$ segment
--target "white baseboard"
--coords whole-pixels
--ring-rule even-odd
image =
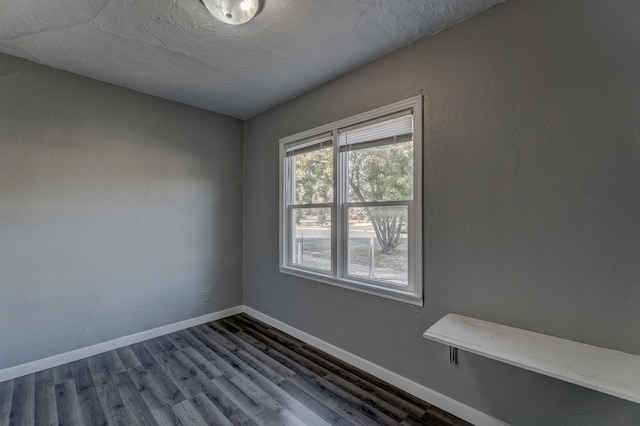
[[[504,426],[504,423],[475,409],[386,369],[380,366],[302,331],[245,305],[243,308],[243,312],[275,328],[336,357],[405,391],[466,421],[478,426]]]
[[[157,337],[227,317],[243,312],[302,341],[326,352],[417,397],[475,425],[482,426],[504,426],[504,423],[468,406],[397,374],[380,366],[280,321],[247,306],[243,305],[217,312],[171,324],[68,352],[43,359],[0,370],[0,382],[9,380],[85,358]]]
[[[9,380],[85,358],[133,344],[213,321],[237,314],[243,312],[243,306],[237,306],[225,310],[182,321],[104,342],[31,362],[0,370],[0,382]]]

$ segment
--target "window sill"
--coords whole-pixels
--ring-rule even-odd
[[[423,307],[423,300],[421,296],[417,296],[412,293],[408,293],[403,291],[369,285],[361,282],[344,279],[336,278],[319,273],[285,266],[280,266],[280,272],[291,275],[331,285],[385,298],[410,304],[416,306]]]

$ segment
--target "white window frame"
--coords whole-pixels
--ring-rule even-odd
[[[279,198],[280,202],[279,213],[280,224],[279,231],[279,264],[281,272],[365,293],[379,296],[423,307],[422,259],[422,226],[423,222],[422,205],[423,156],[422,151],[423,140],[422,127],[422,96],[417,96],[306,131],[280,139],[279,174]],[[408,205],[408,278],[409,284],[405,286],[388,284],[376,280],[358,279],[347,275],[348,218],[346,213],[347,205],[347,193],[344,178],[340,176],[340,171],[345,172],[347,165],[339,163],[345,158],[340,153],[338,137],[340,130],[403,112],[410,112],[413,116],[413,200]],[[326,273],[290,263],[288,252],[287,241],[292,231],[292,224],[288,217],[289,206],[288,199],[291,192],[286,176],[287,170],[286,165],[287,151],[292,146],[331,134],[333,142],[334,181],[333,201],[331,205],[332,218],[331,222],[332,268]]]

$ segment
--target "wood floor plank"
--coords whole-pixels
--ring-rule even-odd
[[[182,349],[181,353],[185,356],[201,371],[210,379],[213,379],[222,375],[223,373],[219,370],[195,349],[192,347],[187,347],[189,348]]]
[[[119,426],[126,426],[134,424],[134,420],[127,409],[121,396],[118,392],[117,387],[112,375],[110,371],[97,372],[91,370],[98,397],[104,409],[105,413],[110,425]]]
[[[217,343],[224,353],[242,363],[248,367],[255,370],[272,382],[277,383],[285,379],[283,376],[276,372],[264,363],[254,357],[243,349],[237,344],[223,336],[214,330],[206,326],[196,327],[213,341]]]
[[[73,380],[71,365],[68,363],[53,368],[52,370],[54,381],[54,385],[57,385],[61,383]]]
[[[116,351],[110,351],[105,353],[104,353],[93,356],[87,359],[87,362],[92,372],[96,373],[111,372],[115,372],[115,373],[127,370]]]
[[[35,425],[52,426],[58,425],[58,417],[56,401],[55,388],[52,370],[50,369],[36,373],[35,378]]]
[[[243,331],[248,328],[252,328],[253,327],[248,326],[239,320],[240,316],[238,315],[234,315],[236,316],[228,317],[223,319],[222,322],[226,324],[229,324],[235,328],[239,332]]]
[[[142,344],[138,343],[130,347],[143,366],[131,370],[131,378],[134,382],[148,405],[153,409],[172,405],[181,402],[186,399],[182,393],[168,376],[164,372],[160,367],[155,360]]]
[[[183,424],[180,419],[173,410],[173,407],[169,405],[158,407],[151,410],[154,417],[160,426],[180,426],[182,425],[187,426],[191,426],[187,424]]]
[[[272,327],[263,322],[254,319],[247,315],[243,314],[239,314],[231,317],[226,318],[225,321],[231,322],[234,325],[241,330],[253,329],[258,330],[262,332],[268,332]]]
[[[250,417],[245,413],[231,400],[224,393],[213,381],[209,379],[205,373],[201,370],[185,356],[181,361],[190,371],[193,371],[192,379],[198,383],[204,395],[215,405],[219,411],[234,424],[239,424],[247,420]]]
[[[210,425],[225,426],[232,426],[234,425],[214,403],[204,394],[200,393],[189,400],[197,411],[198,411],[205,422]]]
[[[203,332],[210,340],[210,345],[217,353],[235,366],[241,365],[243,370],[243,375],[236,376],[230,379],[234,384],[253,400],[266,410],[270,412],[282,412],[283,408],[296,410],[299,417],[303,419],[307,425],[326,425],[328,423],[315,413],[303,406],[296,400],[288,395],[274,384],[282,380],[275,381],[272,377],[261,374],[264,370],[254,358],[251,362],[259,367],[253,370],[252,366],[246,365],[240,359],[233,359],[241,352],[237,350],[232,351],[236,345],[232,346],[226,345],[226,348],[219,347],[225,343],[219,336],[198,327],[198,330]],[[204,340],[204,336],[198,335],[201,340]]]
[[[256,423],[262,426],[280,426],[284,425],[291,426],[305,426],[305,423],[300,420],[294,416],[286,410],[278,410],[274,411],[269,409],[265,409],[256,415],[252,420]]]
[[[305,343],[301,341],[261,322],[250,317],[245,314],[240,314],[232,318],[245,326],[245,329],[249,330],[253,330],[271,338],[273,340],[287,348],[294,350],[297,346],[301,346]]]
[[[333,383],[327,382],[324,378],[331,373],[327,370],[302,356],[290,348],[296,348],[300,345],[290,345],[284,346],[279,343],[284,340],[280,337],[278,343],[265,335],[252,330],[246,330],[245,333],[264,343],[293,361],[293,369],[298,373],[311,378],[314,382],[321,386],[325,393],[333,394],[339,400],[343,403],[348,404],[359,410],[366,409],[366,415],[379,424],[395,424],[403,419],[406,415],[402,415],[397,409],[389,404],[368,395],[362,393],[344,381],[341,382],[338,378],[333,378],[342,386],[338,386]],[[364,396],[366,400],[361,400],[359,396]],[[318,380],[314,379],[317,375],[321,378]]]
[[[335,411],[331,409],[320,400],[310,395],[299,387],[294,384],[289,380],[285,380],[277,385],[289,395],[297,400],[306,407],[316,413],[331,425],[342,426],[354,426],[356,425]],[[291,411],[295,414],[295,411]]]
[[[75,387],[75,383],[72,379],[55,385],[57,411],[58,413],[58,421],[60,426],[83,426],[82,411],[81,413],[80,405]]]
[[[248,377],[241,375],[236,375],[229,380],[260,407],[267,410],[278,411],[283,408],[270,394],[266,392],[252,379],[258,376],[254,375],[250,380]]]
[[[396,421],[402,421],[408,414],[400,407],[398,407],[374,394],[369,392],[365,389],[359,387],[337,375],[331,373],[324,376],[324,380],[352,395],[364,402],[369,406],[373,408]]]
[[[244,374],[250,367],[242,360],[227,350],[208,335],[200,330],[199,328],[195,327],[188,331],[208,348],[221,360],[226,364],[231,367],[232,371],[228,376],[232,376],[238,374]]]
[[[53,370],[52,369],[49,369],[37,372],[36,372],[34,376],[35,380],[35,384],[36,386],[41,383],[47,382],[48,383],[53,383],[54,381],[53,374]]]
[[[237,375],[229,379],[249,397],[265,409],[273,411],[280,411],[284,408],[309,425],[321,425],[326,426],[328,423],[320,416],[300,403],[276,385],[282,381],[276,382],[261,374],[260,371],[248,368],[243,375]]]
[[[307,392],[314,399],[324,404],[344,418],[347,419],[355,425],[361,425],[371,423],[371,420],[358,411],[350,402],[344,403],[339,397],[335,397],[327,393],[326,388],[316,385],[313,379],[318,378],[314,373],[299,365],[294,361],[276,350],[255,339],[242,331],[238,335],[276,359],[298,374],[290,378],[284,382],[290,381]]]
[[[278,352],[278,350],[251,336],[244,331],[241,331],[236,335],[260,350],[273,359],[282,364],[289,369],[295,373],[298,374],[298,373],[295,369],[291,367],[292,360],[282,353]]]
[[[192,380],[192,376],[191,372],[177,361],[175,356],[176,352],[165,352],[155,339],[144,342],[144,345],[159,364],[161,368],[164,372],[187,398],[193,397],[201,392],[200,387],[196,381]]]
[[[14,379],[14,385],[10,416],[10,424],[13,426],[34,425],[35,421],[35,373]]]
[[[315,412],[302,404],[292,396],[288,394],[275,384],[270,382],[266,379],[257,375],[250,376],[252,377],[236,376],[230,380],[235,384],[262,407],[267,411],[278,412],[285,410],[290,413],[300,421],[309,426],[327,426],[331,424]]]
[[[140,343],[140,345],[144,346],[144,347],[151,356],[161,353],[165,352],[164,351],[159,343],[156,338],[148,340],[147,340]]]
[[[343,388],[347,387],[351,389],[355,389],[358,394],[365,393],[374,398],[376,402],[382,400],[390,404],[399,420],[406,416],[406,412],[417,418],[421,418],[429,407],[427,406],[418,406],[407,400],[396,395],[390,391],[390,386],[381,386],[379,381],[373,382],[363,378],[363,372],[353,373],[345,369],[345,364],[326,354],[308,350],[306,344],[300,348],[300,354],[332,373],[325,376],[326,379]]]
[[[424,423],[422,419],[411,416],[409,416],[403,420],[400,424],[400,426],[423,426],[427,424],[430,426],[442,426],[440,423]]]
[[[239,424],[247,420],[249,416],[230,396],[213,381],[209,381],[203,388],[203,393],[224,415],[228,419],[234,424]]]
[[[353,424],[358,425],[386,425],[397,424],[393,419],[389,419],[370,409],[355,398],[345,392],[339,390],[327,388],[326,383],[320,379],[314,376],[304,377],[300,374],[286,379],[303,390],[313,398],[319,401]]]
[[[176,404],[172,407],[175,414],[180,420],[184,425],[193,426],[206,426],[207,423],[198,410],[193,406],[189,400],[185,400],[180,403]]]
[[[274,381],[274,374],[269,374],[269,378],[260,373],[266,371],[258,360],[252,358],[251,362],[258,368],[255,370],[241,360],[237,358],[239,351],[232,351],[233,347],[222,348],[223,339],[215,336],[211,333],[205,330],[200,330],[211,339],[205,342],[217,351],[217,353],[229,363],[235,366],[242,365],[243,371],[246,376],[242,375],[236,375],[228,380],[232,382],[246,395],[262,407],[274,411],[281,411],[281,402],[289,410],[295,409],[298,415],[306,420],[307,424],[319,424],[326,425],[326,422],[312,411],[305,408],[294,399],[277,387],[275,383],[281,380]],[[204,336],[199,334],[200,339],[204,341]]]
[[[83,359],[78,361],[73,367],[73,374],[80,407],[85,425],[98,426],[107,426],[108,422],[97,393],[91,372],[88,366],[87,360]]]
[[[421,418],[422,422],[428,423],[430,422],[435,424],[435,420],[439,420],[438,425],[471,426],[470,424],[458,418],[451,414],[439,409],[435,407],[430,407],[426,412]]]
[[[257,361],[265,365],[280,376],[283,379],[292,375],[295,373],[283,365],[267,355],[255,347],[249,344],[219,324],[215,322],[206,325],[226,339],[253,357]]]
[[[8,380],[10,381],[0,382],[0,426],[9,426],[9,421],[13,394],[14,384],[14,380]]]
[[[227,318],[226,318],[219,320],[215,322],[217,323],[224,327],[232,333],[237,333],[241,331],[242,331],[242,329],[237,327],[230,322]]]
[[[240,426],[263,426],[256,423],[253,419],[249,419],[244,422],[241,423]]]
[[[142,365],[133,352],[130,346],[127,346],[122,348],[117,349],[116,352],[123,365],[124,369],[123,371],[130,370],[134,369]]]
[[[311,395],[318,399],[345,418],[357,424],[393,424],[397,422],[382,413],[370,408],[356,397],[327,382],[314,371],[308,370],[308,366],[315,367],[296,355],[293,359],[289,356],[290,350],[263,336],[256,334],[257,338],[248,334],[251,330],[247,329],[239,334],[256,344],[263,344],[265,352],[284,363],[297,374],[288,379],[293,381],[297,385],[305,390]],[[366,413],[362,411],[366,408]]]
[[[140,425],[156,426],[158,424],[146,403],[139,390],[135,385],[128,372],[126,372],[116,373],[112,375],[116,385],[116,388],[127,410],[136,421]]]
[[[166,335],[165,337],[171,341],[178,349],[183,350],[192,347],[191,343],[187,341],[182,337],[181,332],[185,330],[181,330],[181,331],[171,333]]]
[[[301,348],[301,353],[306,354],[312,353],[325,360],[336,368],[331,371],[374,393],[380,393],[381,398],[388,399],[397,405],[407,409],[415,417],[421,417],[432,405],[398,388],[387,383],[382,380],[327,353],[310,345],[305,344]]]
[[[180,350],[179,349],[167,336],[160,336],[152,340],[161,348],[163,352],[170,354],[172,354]]]
[[[213,383],[239,408],[246,414],[248,418],[255,416],[258,412],[262,410],[262,407],[242,391],[236,384],[232,382],[224,375],[213,380]]]
[[[214,367],[220,372],[228,377],[230,377],[238,373],[233,366],[229,364],[224,360],[204,343],[191,333],[191,330],[186,330],[179,332],[181,338],[190,343],[192,348],[196,350],[203,357]]]

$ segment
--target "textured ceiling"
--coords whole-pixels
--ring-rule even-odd
[[[239,118],[246,119],[332,79],[477,13],[502,0],[266,0],[263,10],[252,22],[238,26],[230,26],[215,20],[198,0],[0,0],[0,52],[125,87]]]

